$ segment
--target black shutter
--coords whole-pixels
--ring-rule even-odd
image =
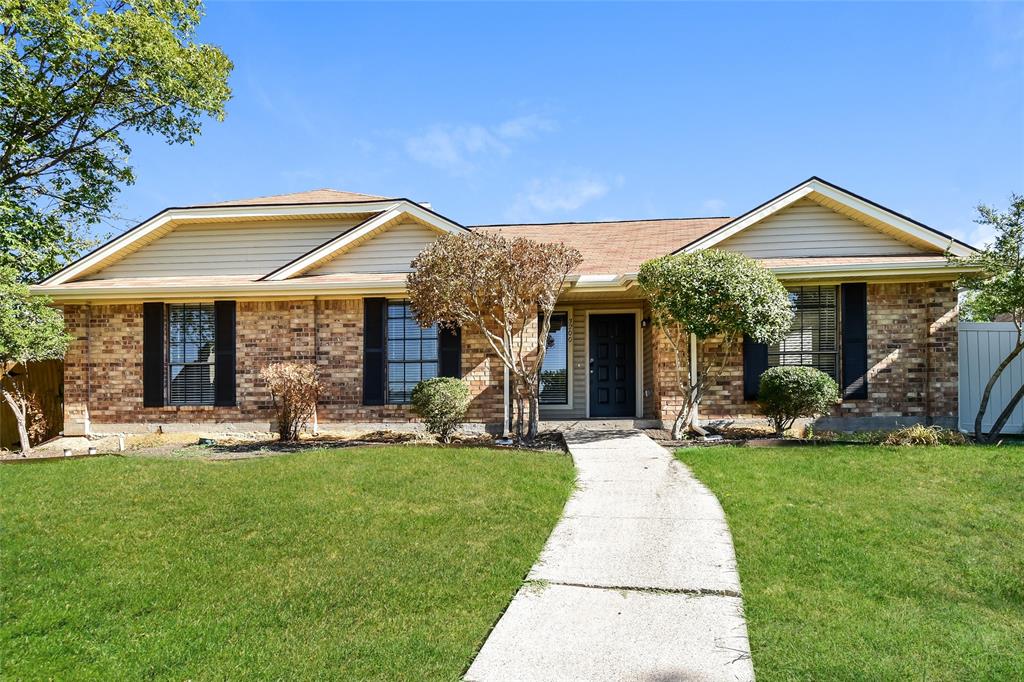
[[[145,302],[143,306],[143,406],[148,407],[160,407],[164,405],[164,304],[160,302]]]
[[[382,405],[385,401],[385,368],[387,303],[385,298],[364,298],[364,324],[363,405]]]
[[[215,372],[214,405],[219,406],[234,406],[236,402],[236,301],[214,301],[215,315]]]
[[[756,400],[758,396],[761,376],[768,368],[768,348],[766,344],[753,341],[749,336],[744,336],[743,349],[744,379],[744,400]]]
[[[841,304],[842,330],[841,334],[842,372],[842,394],[844,399],[863,399],[868,397],[867,374],[868,368],[867,345],[867,286],[864,282],[841,285]]]
[[[438,333],[439,337],[439,376],[461,378],[461,327],[453,329],[440,329]]]

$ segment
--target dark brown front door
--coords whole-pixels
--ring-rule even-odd
[[[604,314],[590,316],[589,329],[590,417],[635,417],[636,383],[636,357],[635,314]]]

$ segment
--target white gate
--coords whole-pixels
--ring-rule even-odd
[[[992,373],[1014,346],[1016,339],[1016,327],[1010,322],[975,323],[962,321],[959,325],[959,422],[961,431],[973,432],[974,422],[985,386]],[[1024,381],[1024,353],[1022,353],[1005,370],[993,388],[982,424],[986,432]],[[1024,434],[1024,399],[1018,405],[1002,430],[1004,434]]]

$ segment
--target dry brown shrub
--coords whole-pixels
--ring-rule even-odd
[[[295,362],[280,362],[265,366],[260,372],[260,378],[265,381],[271,393],[277,413],[277,424],[281,441],[297,441],[300,433],[312,416],[321,390],[317,369],[314,365]]]

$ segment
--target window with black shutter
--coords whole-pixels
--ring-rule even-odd
[[[387,404],[406,404],[410,402],[412,389],[421,381],[439,376],[439,337],[437,325],[421,328],[408,302],[403,301],[387,301],[386,346],[386,372]]]
[[[839,349],[837,329],[838,311],[836,286],[802,286],[789,289],[789,295],[794,314],[794,318],[789,333],[777,344],[767,346],[768,367],[794,365],[814,367],[839,380]]]
[[[168,304],[167,309],[167,381],[167,405],[211,405],[215,403],[216,328],[215,308],[213,303],[187,303],[183,304]]]

